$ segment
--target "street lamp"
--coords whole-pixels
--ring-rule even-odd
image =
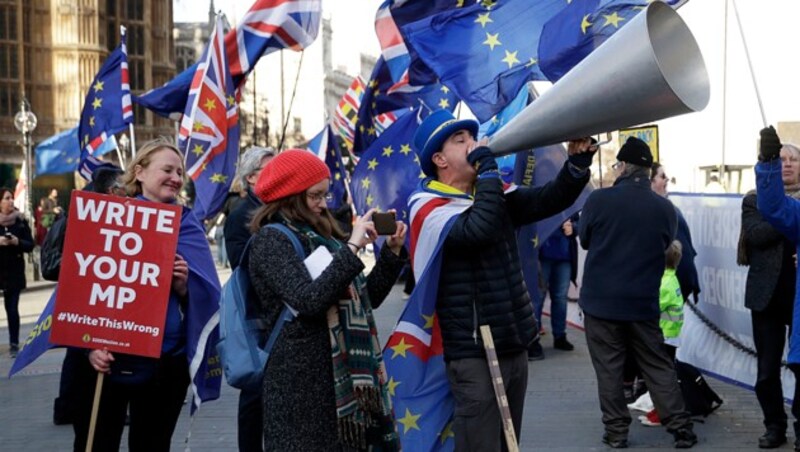
[[[32,207],[32,161],[32,143],[31,134],[36,129],[37,123],[37,117],[30,109],[30,105],[24,94],[20,104],[20,109],[16,114],[14,118],[14,124],[16,128],[23,136],[23,141],[22,143],[26,166],[26,210],[32,229],[34,226],[34,219]]]
[[[25,159],[26,175],[26,212],[32,232],[35,231],[35,217],[33,213],[32,192],[32,142],[31,135],[37,125],[37,116],[31,111],[29,101],[23,96],[20,105],[20,110],[16,114],[14,118],[14,124],[16,128],[23,136],[22,146]],[[33,267],[33,276],[35,281],[39,281],[38,259],[34,259],[32,252],[29,257]]]

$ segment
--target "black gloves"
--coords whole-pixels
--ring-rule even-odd
[[[779,158],[781,146],[780,140],[773,126],[768,127],[764,128],[760,131],[760,136],[759,161],[766,162]]]
[[[479,175],[491,171],[497,171],[498,167],[494,155],[487,146],[480,146],[467,155],[467,159],[471,166],[475,166]]]
[[[597,153],[598,148],[596,146],[593,151],[589,151],[577,154],[570,155],[567,160],[576,167],[582,170],[588,169],[591,165],[593,160],[594,155]],[[591,137],[591,147],[597,144],[597,140]]]

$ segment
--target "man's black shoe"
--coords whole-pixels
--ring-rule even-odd
[[[545,358],[543,349],[539,341],[536,341],[529,346],[528,351],[528,361],[539,361]]]
[[[566,336],[562,336],[554,339],[554,348],[559,350],[566,351],[570,351],[574,350],[574,346],[567,340]]]
[[[698,440],[696,435],[691,429],[687,428],[682,428],[674,432],[674,447],[680,449],[686,449],[690,448],[696,444]]]
[[[607,445],[611,448],[618,449],[628,448],[627,438],[622,438],[612,439],[607,432],[603,436],[602,442]]]
[[[784,432],[777,430],[771,430],[767,430],[765,434],[758,438],[758,442],[759,448],[766,449],[778,448],[787,442],[787,438]]]

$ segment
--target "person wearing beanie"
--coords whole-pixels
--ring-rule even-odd
[[[649,147],[641,140],[631,136],[621,148],[614,166],[617,176],[614,186],[593,191],[585,202],[579,226],[580,245],[587,250],[579,302],[584,314],[584,324],[587,343],[597,379],[600,405],[605,431],[603,442],[613,448],[626,448],[631,417],[623,392],[623,379],[626,357],[632,354],[645,377],[647,387],[664,426],[673,434],[675,448],[690,448],[697,442],[692,422],[684,406],[673,363],[663,348],[663,339],[660,328],[659,289],[665,266],[665,251],[676,237],[677,214],[671,203],[651,189],[649,176],[653,160]]]
[[[263,204],[254,192],[256,183],[262,171],[266,165],[276,154],[274,148],[268,147],[251,146],[241,157],[237,170],[236,181],[244,190],[245,194],[241,201],[230,212],[224,223],[224,246],[232,270],[237,268],[246,244],[252,235],[249,224],[255,211]],[[237,439],[240,452],[258,452],[262,450],[263,437],[262,404],[261,389],[254,390],[245,388],[240,391],[237,421]],[[263,317],[259,306],[254,303],[248,303],[247,312],[256,317]]]
[[[263,203],[252,219],[251,228],[255,234],[249,254],[249,269],[252,286],[265,317],[269,335],[285,305],[298,314],[279,333],[266,366],[263,379],[263,421],[264,451],[301,450],[305,451],[400,450],[390,405],[386,375],[372,311],[385,300],[407,259],[403,246],[407,230],[404,223],[398,221],[396,233],[387,237],[372,271],[365,278],[362,273],[365,267],[357,253],[378,238],[372,219],[375,208],[356,218],[351,236],[344,235],[325,204],[329,199],[330,173],[325,163],[314,154],[304,150],[291,149],[279,153],[262,169],[253,192]],[[320,258],[309,257],[320,263],[326,255],[331,260],[319,276],[312,279],[303,260],[312,253]],[[302,246],[305,256],[299,256],[286,232],[265,226],[271,223],[283,224]]]
[[[441,331],[449,386],[455,400],[454,430],[456,451],[477,451],[500,450],[504,440],[500,413],[498,409],[479,327],[486,324],[490,327],[499,360],[514,428],[519,437],[528,377],[527,348],[539,335],[529,292],[523,278],[519,257],[516,232],[519,227],[556,214],[570,206],[577,198],[589,179],[589,170],[596,148],[590,148],[589,138],[569,143],[569,160],[554,181],[538,188],[520,187],[505,194],[494,156],[487,146],[487,140],[475,141],[479,123],[473,120],[457,120],[449,111],[439,110],[429,115],[417,130],[413,144],[426,177],[408,202],[412,225],[421,224],[412,230],[413,271],[420,290],[430,290],[430,298],[435,300],[435,311]],[[430,262],[441,262],[440,271],[431,270]]]

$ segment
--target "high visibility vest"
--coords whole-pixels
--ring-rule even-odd
[[[684,299],[680,289],[680,285],[673,269],[666,269],[661,281],[660,292],[660,327],[665,338],[677,338],[680,334],[683,324],[684,317],[683,310]]]

